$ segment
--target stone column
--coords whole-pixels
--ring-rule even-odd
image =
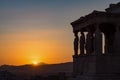
[[[116,31],[114,36],[113,45],[113,51],[114,51],[112,55],[113,55],[112,58],[113,59],[109,62],[112,62],[111,66],[110,64],[111,68],[109,69],[113,70],[110,72],[115,73],[119,73],[120,71],[120,26],[119,23],[116,27]]]
[[[78,32],[75,32],[74,35],[75,36],[74,41],[74,55],[78,55],[78,40],[79,42]]]
[[[78,70],[79,66],[78,68],[79,63],[78,58],[79,60],[78,53],[78,40],[79,42],[78,32],[75,32],[74,35],[75,36],[74,41],[74,49],[73,62],[73,73],[75,77],[78,73]]]
[[[105,34],[105,44],[104,48],[105,54],[108,54],[108,43],[109,45],[108,41],[107,34]]]
[[[84,52],[85,40],[85,36],[83,32],[81,32],[80,41],[80,55],[84,55],[85,53]]]
[[[119,53],[120,53],[120,33],[119,26],[117,26],[116,29],[114,40],[114,54]]]
[[[95,54],[99,54],[98,55],[102,54],[102,34],[99,28],[99,25],[97,25],[96,28],[97,28],[95,32],[94,42],[94,46]]]
[[[91,45],[90,49],[91,47],[90,52],[92,54],[94,54],[94,37],[92,32],[91,35]]]
[[[91,35],[90,30],[87,34],[86,39],[86,45],[85,46],[86,50],[86,54],[89,55],[91,51]]]

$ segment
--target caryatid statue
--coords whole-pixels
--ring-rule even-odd
[[[95,32],[94,43],[94,45],[95,53],[100,54],[102,53],[102,33],[99,28],[98,26]]]
[[[77,55],[78,55],[78,40],[79,42],[78,32],[75,32],[74,35],[75,35],[74,42],[74,54]]]
[[[84,53],[85,40],[85,36],[83,32],[81,32],[80,41],[80,54],[83,55]]]
[[[86,45],[85,46],[86,50],[86,54],[88,54],[88,56],[91,52],[91,33],[89,31],[87,34],[86,41]]]
[[[114,43],[114,52],[116,53],[120,53],[120,35],[119,24],[116,28],[115,36]]]

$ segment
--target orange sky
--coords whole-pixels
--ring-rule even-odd
[[[61,63],[65,61],[68,62],[68,61],[72,61],[71,55],[69,55],[72,51],[72,46],[70,50],[70,46],[73,45],[68,41],[67,43],[67,37],[68,35],[64,32],[68,30],[52,30],[48,29],[50,30],[36,30],[21,32],[17,33],[5,34],[1,36],[4,40],[3,42],[2,40],[0,44],[3,45],[0,47],[1,53],[3,53],[5,54],[0,56],[0,57],[4,57],[4,58],[0,60],[0,63],[5,64],[12,64],[16,65],[29,64],[33,62],[34,61],[49,63],[49,64],[54,63]]]

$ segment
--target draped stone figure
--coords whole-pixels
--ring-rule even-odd
[[[114,55],[116,53],[120,53],[120,42],[119,44],[120,40],[120,34],[119,27],[117,25],[116,29],[114,41],[114,53],[115,51]]]
[[[92,32],[91,34],[91,44],[90,53],[94,54],[94,37]]]
[[[86,54],[90,54],[91,50],[91,34],[92,33],[88,32],[87,35],[85,49],[86,47]]]
[[[102,34],[99,28],[97,28],[95,32],[94,43],[94,45],[95,53],[100,54],[102,53]]]
[[[78,43],[79,39],[78,36],[78,32],[75,33],[74,46],[74,51],[75,55],[78,55]]]
[[[105,36],[105,44],[104,48],[105,50],[105,54],[108,54],[109,50],[108,52],[108,43],[109,43],[106,33]]]
[[[85,40],[85,36],[83,32],[81,32],[80,41],[80,54],[83,55],[84,54],[84,50]]]

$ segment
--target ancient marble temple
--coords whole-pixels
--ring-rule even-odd
[[[77,20],[71,23],[71,24],[73,28],[73,32],[75,37],[74,40],[74,46],[73,65],[73,75],[75,76],[74,80],[120,80],[120,3],[116,3],[118,4],[110,4],[109,8],[105,9],[105,11],[94,11],[91,13],[85,16],[81,17]]]

